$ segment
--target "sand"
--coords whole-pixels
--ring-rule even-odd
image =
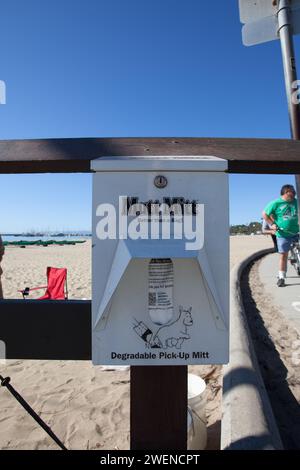
[[[15,360],[0,363],[0,375],[10,376],[15,387],[55,432],[69,449],[129,449],[129,370],[117,371],[103,370],[86,361],[27,361]],[[68,282],[69,298],[91,299],[91,242],[87,241],[84,245],[16,248],[12,247],[7,248],[3,261],[3,288],[5,298],[21,298],[17,290],[29,286],[45,285],[46,266],[64,267],[68,268]],[[0,449],[57,449],[57,446],[31,418],[5,389],[0,388]],[[222,366],[190,366],[188,371],[202,377],[206,382],[208,449],[218,449],[220,445],[221,404],[222,388]],[[272,247],[271,239],[267,236],[235,236],[230,239],[231,249],[230,260],[231,266],[260,249]],[[42,291],[35,293],[33,297],[42,296]]]
[[[68,277],[67,282],[69,294],[69,298],[77,299],[82,298],[91,299],[91,241],[89,240],[82,244],[72,245],[39,247],[33,246],[28,246],[25,248],[16,247],[12,246],[6,247],[6,252],[3,258],[2,266],[4,272],[2,281],[5,298],[23,298],[18,291],[26,287],[44,286],[47,284],[46,275],[46,270],[47,266],[60,267],[64,267],[68,269]],[[44,294],[44,289],[31,292],[30,298],[36,298]]]

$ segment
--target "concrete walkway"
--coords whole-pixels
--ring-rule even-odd
[[[293,266],[288,261],[288,268],[286,282],[286,286],[279,288],[276,284],[277,280],[279,255],[275,252],[274,254],[270,254],[264,257],[261,262],[259,268],[259,275],[262,282],[263,282],[266,293],[272,297],[274,305],[278,307],[284,316],[291,321],[299,333],[300,335],[300,276],[298,276]]]

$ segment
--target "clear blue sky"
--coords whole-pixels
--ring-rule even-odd
[[[237,0],[68,0],[2,0],[1,7],[0,44],[0,79],[5,81],[7,89],[7,105],[0,105],[0,139],[68,137],[104,137],[141,136],[290,138],[279,41],[248,48],[242,45]],[[91,175],[52,175],[0,175],[0,231],[91,229]],[[249,175],[231,175],[230,179],[231,223],[246,223],[260,218],[261,210],[269,200],[277,197],[280,185],[293,182],[293,176]],[[300,40],[296,37],[296,55],[299,55]]]

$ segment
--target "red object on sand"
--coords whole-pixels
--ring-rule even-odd
[[[67,268],[59,268],[47,267],[47,288],[45,294],[37,300],[44,300],[48,299],[55,300],[65,300],[67,297],[67,290],[65,294],[65,287],[67,276]]]
[[[31,288],[27,287],[23,290],[18,291],[23,294],[23,298],[28,295],[29,295],[30,291],[39,289],[46,288],[45,294],[37,299],[35,300],[64,300],[68,299],[67,282],[67,268],[61,268],[47,267],[47,286],[43,286]]]

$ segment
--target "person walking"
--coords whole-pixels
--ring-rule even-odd
[[[270,202],[265,208],[262,214],[264,219],[270,227],[270,229],[275,231],[279,255],[279,268],[277,284],[279,288],[285,286],[285,282],[287,266],[288,253],[292,243],[299,240],[298,208],[295,189],[292,185],[286,184],[281,189],[279,198]]]

